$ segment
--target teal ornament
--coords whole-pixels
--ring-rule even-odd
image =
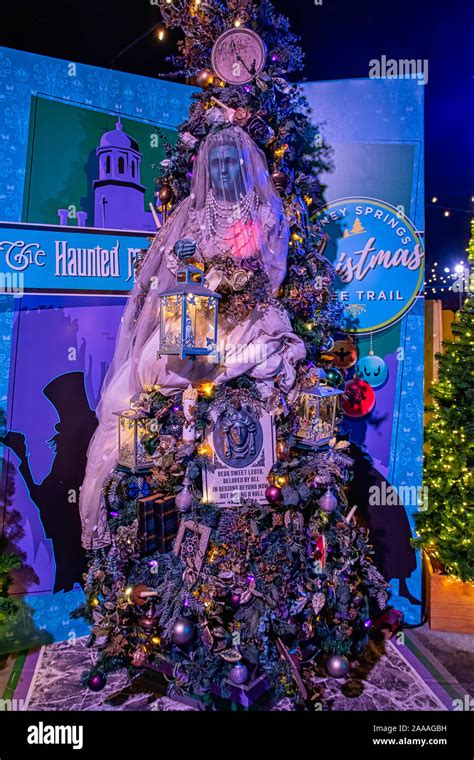
[[[343,376],[340,370],[334,367],[330,367],[326,372],[327,376],[326,379],[328,384],[332,387],[336,388],[340,387],[343,382]]]
[[[359,358],[358,363],[359,377],[369,384],[373,388],[379,388],[384,384],[388,376],[388,368],[385,362],[381,357],[374,355],[373,351],[369,351],[369,355]]]

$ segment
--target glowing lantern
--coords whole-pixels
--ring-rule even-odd
[[[178,355],[183,359],[188,356],[209,356],[213,354],[218,361],[216,348],[217,341],[218,300],[221,296],[204,286],[204,273],[198,268],[192,265],[187,265],[178,270],[176,276],[176,288],[163,292],[160,297],[160,341],[159,354],[169,354]]]
[[[135,473],[149,470],[155,463],[147,451],[145,445],[146,441],[156,436],[156,419],[145,415],[142,411],[135,409],[130,409],[115,413],[118,417],[118,455],[117,464]]]
[[[344,391],[325,385],[317,384],[301,391],[300,398],[299,421],[300,426],[296,436],[303,444],[316,448],[325,444],[333,437],[335,424],[338,396],[342,395]]]

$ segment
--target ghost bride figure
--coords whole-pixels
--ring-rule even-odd
[[[190,195],[179,204],[157,234],[142,265],[123,315],[113,359],[105,378],[97,411],[99,424],[89,446],[86,472],[80,495],[80,505],[84,547],[97,549],[110,543],[106,512],[101,495],[102,482],[116,464],[118,444],[116,412],[129,407],[131,396],[157,385],[163,395],[171,396],[206,379],[220,384],[245,373],[255,379],[265,392],[276,386],[287,393],[295,382],[295,364],[305,356],[304,344],[293,332],[288,315],[275,296],[285,276],[289,232],[281,201],[270,178],[264,154],[244,130],[236,126],[229,126],[209,135],[201,145],[194,164]],[[183,238],[196,241],[194,261],[204,267],[207,287],[222,293],[218,326],[218,360],[212,364],[205,358],[183,359],[175,355],[160,355],[159,299],[161,293],[173,287],[177,270],[182,264],[177,256]],[[233,303],[233,311],[225,308],[226,303]],[[260,285],[252,290],[252,282]]]

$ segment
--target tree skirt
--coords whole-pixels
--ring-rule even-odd
[[[113,710],[148,711],[186,710],[197,708],[158,694],[142,677],[131,683],[125,671],[110,675],[104,689],[99,692],[93,692],[81,686],[80,678],[83,671],[89,669],[94,660],[94,651],[86,647],[87,638],[80,638],[74,642],[61,642],[44,647],[41,652],[28,689],[25,708],[29,710],[68,711],[75,710]],[[415,661],[406,657],[406,646],[387,641],[382,655],[373,657],[368,667],[361,666],[352,670],[351,678],[341,680],[329,678],[320,679],[325,693],[321,709],[335,711],[395,711],[420,710],[437,711],[450,709],[443,696],[424,680]],[[292,706],[289,700],[283,700],[267,709],[291,710]]]

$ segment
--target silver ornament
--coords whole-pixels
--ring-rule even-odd
[[[341,678],[346,676],[349,670],[350,665],[349,661],[345,656],[337,655],[333,655],[327,660],[326,667],[328,672],[330,676],[337,678]]]
[[[238,664],[231,669],[229,673],[229,677],[232,682],[238,685],[243,685],[246,681],[248,677],[248,670],[246,666],[242,664]]]
[[[318,503],[321,508],[324,512],[329,513],[334,512],[338,505],[337,499],[329,488],[328,488],[324,494],[319,498]]]
[[[175,500],[175,505],[179,512],[184,513],[188,512],[192,506],[193,498],[193,494],[191,486],[191,480],[187,475],[183,481],[183,487],[181,491],[176,495]]]
[[[174,643],[178,645],[184,645],[189,643],[193,639],[195,632],[195,627],[192,621],[189,618],[181,617],[177,619],[173,628],[172,638]]]

